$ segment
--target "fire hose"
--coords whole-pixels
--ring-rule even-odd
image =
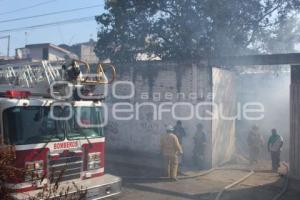
[[[198,173],[194,175],[188,176],[182,176],[177,178],[180,180],[182,180],[191,179],[207,175],[217,170],[232,170],[247,171],[248,173],[240,179],[224,187],[217,195],[215,199],[216,200],[220,200],[223,194],[231,188],[245,181],[246,180],[255,173],[255,171],[246,169],[233,168],[217,167],[218,168],[213,168],[209,170]],[[278,194],[271,200],[278,200],[284,195],[288,188],[289,179],[288,178],[289,169],[288,165],[284,162],[283,164],[285,167],[287,172],[285,176],[285,182],[283,187],[279,194]],[[122,177],[123,179],[132,180],[158,180],[162,181],[165,180],[169,180],[169,178],[165,177],[152,177],[154,178],[148,177]]]
[[[284,167],[286,168],[285,183],[283,188],[280,193],[275,196],[272,200],[279,200],[285,193],[288,189],[289,181],[289,168],[287,164],[288,163],[283,162]]]
[[[222,191],[220,191],[215,199],[216,200],[220,200],[224,192],[237,185],[241,183],[247,179],[255,173],[253,170],[249,170],[251,171],[246,175],[240,179],[224,187]],[[288,176],[289,172],[289,168],[287,164],[288,163],[283,162],[284,167],[285,165],[286,170],[285,181],[284,185],[282,189],[272,200],[278,200],[284,195],[288,188],[289,179]],[[234,168],[227,168],[228,170],[232,170]],[[238,170],[237,168],[236,170]]]
[[[249,170],[251,171],[246,175],[240,179],[224,187],[223,190],[220,191],[216,197],[215,200],[220,200],[220,199],[224,192],[237,185],[244,181],[254,174],[254,171],[253,170]]]

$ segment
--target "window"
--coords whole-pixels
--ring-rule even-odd
[[[49,49],[47,48],[43,48],[42,55],[42,59],[44,60],[48,60],[49,58]]]
[[[4,128],[5,142],[8,144],[13,144],[17,145],[28,144],[43,143],[53,141],[60,141],[64,139],[64,125],[62,121],[57,121],[50,118],[50,107],[32,106],[27,107],[16,107],[10,108],[4,111],[3,116]]]

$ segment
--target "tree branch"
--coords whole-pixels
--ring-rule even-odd
[[[176,15],[170,11],[165,9],[160,9],[160,11],[167,13],[174,17],[176,17]]]
[[[246,46],[251,45],[249,44],[253,41],[254,37],[255,34],[259,27],[261,28],[268,27],[268,26],[278,24],[278,22],[274,22],[274,23],[262,26],[259,25],[260,22],[266,18],[266,17],[274,12],[283,5],[283,1],[281,0],[277,0],[277,2],[276,2],[278,5],[272,8],[267,11],[266,12],[262,17],[255,21],[255,24],[252,25],[254,25],[250,38],[246,43]]]
[[[278,5],[273,8],[269,9],[261,18],[256,21],[256,23],[258,23],[262,21],[266,17],[274,12],[283,5],[283,1],[281,0],[277,0],[276,4],[277,2]],[[280,1],[282,2],[279,2]]]

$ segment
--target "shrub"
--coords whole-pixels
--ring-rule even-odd
[[[49,179],[50,184],[44,186],[41,191],[35,196],[28,196],[29,200],[61,200],[85,200],[86,198],[87,190],[82,187],[80,187],[73,182],[71,185],[65,186],[60,184],[61,178],[65,170],[62,170],[57,178],[51,175]],[[15,159],[16,159],[15,148],[12,146],[6,146],[1,148],[0,149],[0,194],[1,200],[13,200],[12,194],[16,192],[14,189],[9,188],[6,184],[9,183],[14,182],[25,174],[24,170],[14,167]],[[40,181],[42,182],[47,177],[43,177]],[[67,195],[70,191],[76,191],[71,194]]]

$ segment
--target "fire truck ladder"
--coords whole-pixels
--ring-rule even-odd
[[[56,80],[60,80],[61,78],[59,71],[60,67],[59,63],[55,63],[55,67],[50,63],[46,61],[36,62],[22,64],[8,65],[0,66],[0,91],[4,93],[4,90],[15,89],[23,90],[25,89],[33,93],[42,94],[47,92],[49,87],[52,82]]]
[[[7,65],[0,66],[0,92],[4,92],[11,89],[18,90],[26,90],[31,92],[32,94],[44,96],[48,96],[49,89],[51,84],[56,81],[64,81],[64,73],[62,69],[62,62],[55,62],[51,63],[47,61],[43,61],[39,62],[30,62],[21,64]],[[82,61],[76,60],[77,63],[85,66],[86,68],[85,72],[82,77],[84,78],[79,78],[75,84],[82,85],[94,85],[109,84],[113,82],[116,76],[116,71],[114,66],[110,64],[106,64],[104,65],[110,67],[112,72],[112,76],[109,81],[104,71],[103,64],[97,64],[97,70],[95,74],[91,74],[90,65]]]
[[[44,74],[46,77],[47,81],[49,85],[54,81],[59,80],[61,80],[61,76],[58,68],[57,67],[53,67],[50,63],[46,61],[42,61],[42,65]]]

